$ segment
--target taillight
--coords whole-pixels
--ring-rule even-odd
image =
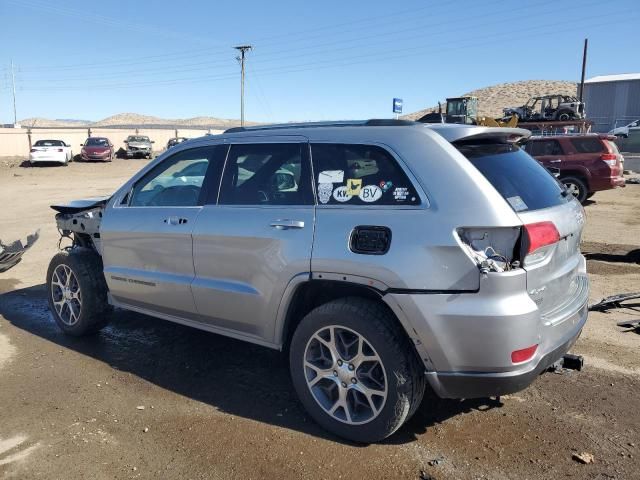
[[[543,247],[557,243],[560,239],[559,233],[553,222],[545,221],[541,222],[524,225],[524,229],[526,234],[525,256],[530,254]]]
[[[606,154],[602,154],[600,158],[601,158],[601,160],[608,164],[608,165],[613,166],[617,165],[618,161],[618,156],[615,154],[608,153]]]
[[[58,152],[63,152],[63,149],[59,148],[61,149],[57,149]]]
[[[33,148],[29,151],[32,153],[37,151],[37,149]]]
[[[537,344],[531,346],[524,349],[513,351],[511,354],[511,359],[513,364],[525,362],[533,357],[537,349],[538,345]]]

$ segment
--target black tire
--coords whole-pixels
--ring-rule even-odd
[[[75,248],[69,251],[60,252],[53,257],[49,265],[46,279],[48,303],[53,317],[59,327],[64,333],[74,336],[82,336],[97,332],[108,324],[111,308],[108,303],[107,296],[107,286],[104,278],[102,261],[98,254],[88,248]],[[68,267],[73,273],[77,281],[77,286],[81,300],[76,322],[71,325],[63,319],[56,309],[54,302],[54,297],[57,287],[52,284],[55,270],[62,265]]]
[[[560,182],[569,190],[573,193],[574,197],[582,204],[587,198],[588,193],[589,195],[589,190],[585,181],[579,177],[571,176],[564,176],[560,178]]]
[[[295,331],[291,342],[289,355],[292,380],[301,403],[317,423],[327,430],[339,436],[356,442],[367,443],[379,441],[393,434],[416,411],[422,400],[426,384],[423,365],[409,339],[388,310],[381,305],[371,300],[353,297],[328,302],[316,308],[303,318]],[[307,345],[315,334],[322,329],[334,325],[351,330],[365,339],[380,357],[386,377],[387,387],[386,401],[379,407],[379,413],[368,422],[359,424],[349,424],[335,418],[322,408],[312,393],[307,381],[304,364]]]
[[[574,120],[575,116],[573,112],[569,110],[564,110],[559,112],[558,111],[557,118],[559,121],[569,121]]]

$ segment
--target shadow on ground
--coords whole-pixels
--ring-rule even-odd
[[[58,329],[48,311],[45,285],[31,287],[0,294],[0,315],[15,326],[33,335],[109,364],[112,368],[130,373],[170,391],[213,406],[221,411],[344,443],[345,441],[326,433],[311,420],[298,402],[290,380],[287,356],[280,352],[139,314],[118,309],[114,311],[110,325],[97,335],[81,338],[65,336]],[[401,430],[388,439],[385,443],[398,444],[412,441],[429,427],[462,413],[474,410],[486,410],[502,406],[500,402],[488,399],[456,401],[438,399],[428,393],[416,415]]]

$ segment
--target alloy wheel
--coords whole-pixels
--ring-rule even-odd
[[[311,337],[306,346],[304,356],[304,369],[307,385],[314,398],[324,411],[334,419],[347,424],[355,425],[368,423],[377,417],[384,406],[388,391],[388,384],[384,367],[381,358],[369,342],[361,335],[353,330],[342,326],[333,325],[320,329]]]
[[[82,305],[81,290],[76,276],[69,266],[60,263],[54,270],[51,280],[51,294],[54,307],[58,316],[63,323],[69,326],[73,326],[79,321]]]

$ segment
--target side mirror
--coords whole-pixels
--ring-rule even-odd
[[[150,143],[155,143],[155,141],[151,140]]]
[[[83,145],[85,144],[80,144],[81,147],[85,146]]]
[[[128,140],[124,140],[123,143],[127,144],[128,142]]]

